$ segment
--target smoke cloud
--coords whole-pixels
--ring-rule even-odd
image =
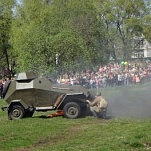
[[[151,86],[144,87],[138,86],[137,86],[130,87],[119,87],[116,93],[112,93],[106,96],[106,98],[108,101],[109,106],[108,107],[108,116],[114,118],[114,117],[129,118],[151,118]]]

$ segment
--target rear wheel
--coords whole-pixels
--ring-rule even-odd
[[[79,104],[75,102],[71,102],[67,103],[64,107],[63,111],[64,113],[64,117],[72,119],[77,118],[81,115],[81,108]]]
[[[8,117],[10,120],[19,119],[23,118],[25,114],[25,111],[23,107],[19,105],[15,105],[11,107],[8,111]]]

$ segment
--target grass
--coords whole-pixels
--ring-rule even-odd
[[[0,151],[51,151],[49,150],[58,151],[112,151],[144,151],[149,149],[151,141],[151,119],[144,119],[122,118],[114,118],[105,120],[97,119],[89,116],[82,118],[74,119],[67,119],[62,117],[46,118],[40,118],[39,116],[43,115],[47,115],[51,112],[43,113],[38,113],[36,112],[32,118],[26,118],[19,120],[8,120],[6,112],[0,111]],[[121,88],[111,88],[107,89],[103,89],[102,91],[104,95],[112,95],[117,93],[121,91]],[[128,88],[137,93],[145,91],[149,84],[138,87],[132,86]],[[0,107],[6,104],[2,99],[0,102]]]

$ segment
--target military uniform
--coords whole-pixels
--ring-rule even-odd
[[[97,96],[94,100],[95,101],[90,102],[92,101],[86,101],[88,102],[90,106],[90,110],[92,113],[94,117],[100,117],[100,114],[103,114],[102,117],[105,118],[108,104],[106,100],[101,96]]]

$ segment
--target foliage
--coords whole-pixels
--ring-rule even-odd
[[[36,0],[32,1],[26,0],[21,0],[15,5],[14,0],[0,0],[0,28],[3,30],[0,30],[0,55],[2,56],[0,61],[2,70],[6,67],[8,69],[13,73],[27,70],[31,70],[44,75],[48,74],[53,71],[61,69],[65,71],[77,69],[82,70],[90,66],[105,64],[110,61],[109,58],[112,57],[117,61],[119,57],[126,61],[131,56],[132,48],[132,39],[136,36],[141,36],[142,32],[150,42],[150,5],[142,0],[129,0],[131,1],[123,0],[89,0],[85,1],[81,0]]]
[[[13,63],[11,56],[11,52],[8,51],[12,48],[11,47],[9,42],[10,32],[12,17],[12,12],[13,14],[12,9],[14,4],[14,0],[0,0],[0,52],[1,60],[0,58],[1,69],[0,67],[1,72],[4,71],[5,68],[10,72],[8,73],[12,72],[11,69],[12,65],[13,67]],[[11,75],[9,74],[8,76],[10,77]]]
[[[117,33],[115,36],[117,38],[117,42],[114,37],[112,44],[113,45],[117,43],[119,44],[119,39],[122,43],[122,45],[121,50],[123,51],[122,56],[123,60],[125,60],[129,58],[131,54],[131,45],[132,41],[131,40],[134,35],[139,35],[142,33],[141,18],[143,18],[146,13],[146,10],[144,2],[141,0],[133,1],[135,0],[130,1],[124,0],[116,0],[112,1],[109,0],[105,1],[101,1],[101,2],[98,8],[100,13],[100,17],[104,22],[105,25],[108,30],[109,28],[109,33],[111,30],[112,29],[116,29]],[[111,35],[113,36],[113,31]]]
[[[142,19],[143,29],[143,34],[144,34],[146,39],[151,43],[151,32],[150,34],[151,28],[151,15],[147,15]]]
[[[72,0],[68,1],[54,1],[50,4],[46,3],[43,3],[39,0],[31,2],[24,0],[21,6],[19,6],[17,10],[16,17],[14,20],[12,28],[12,39],[11,39],[14,50],[17,57],[17,67],[18,71],[27,70],[36,70],[40,72],[51,69],[55,68],[55,64],[56,54],[58,54],[59,65],[63,68],[71,68],[75,65],[87,64],[91,62],[96,64],[105,53],[103,49],[101,52],[101,39],[104,39],[102,35],[100,35],[99,23],[96,17],[95,10],[90,2],[90,1],[85,2],[80,0],[76,1]],[[104,60],[108,59],[104,57]]]

